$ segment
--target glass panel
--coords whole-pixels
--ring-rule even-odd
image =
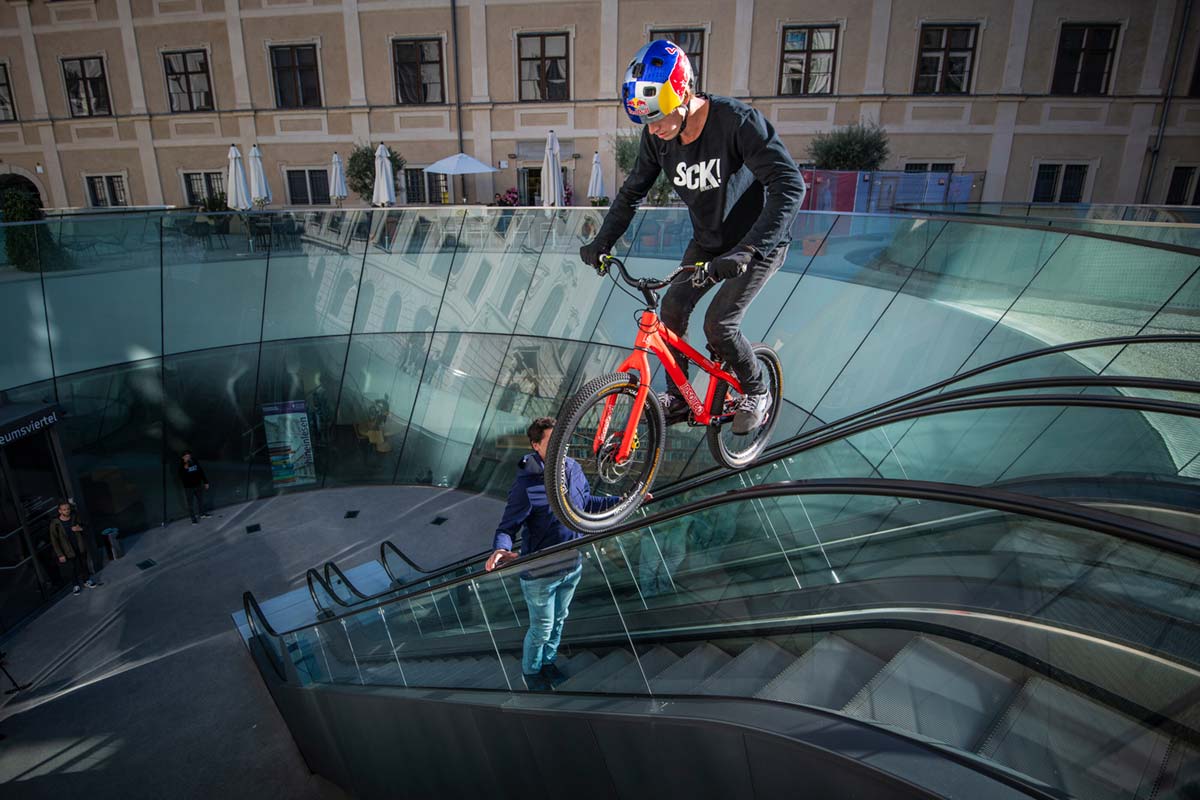
[[[382,316],[360,316],[355,319],[355,332],[432,332],[438,314],[463,225],[464,212],[458,209],[446,211],[424,209],[417,211],[371,212],[365,234],[368,238],[363,277],[376,287],[377,297],[389,299],[379,305],[385,312]],[[395,316],[385,313],[390,307]]]
[[[233,232],[242,220],[233,214],[200,214],[182,213],[163,217],[163,334],[166,353],[175,353],[258,341],[262,330],[262,314],[267,267],[267,253],[248,253],[246,236]]]
[[[348,345],[347,336],[263,343],[261,350],[254,414],[251,418],[254,425],[251,472],[250,498],[293,490],[319,488],[329,467],[331,449],[337,433],[334,424]]]
[[[541,38],[536,36],[519,36],[520,58],[537,57],[541,55]]]
[[[326,483],[392,483],[399,463],[431,337],[427,334],[373,334],[355,336],[351,341],[337,414],[337,428],[332,441],[332,463]]]
[[[562,57],[566,55],[566,44],[567,40],[565,36],[549,36],[545,38],[545,50],[544,55],[547,57]]]
[[[41,251],[46,248],[53,255],[55,245],[44,223],[8,224],[0,231],[0,280],[4,288],[0,293],[0,341],[4,342],[5,357],[0,358],[0,387],[18,386],[52,377],[49,340],[42,294],[39,260]]]
[[[525,433],[530,423],[539,416],[555,417],[575,386],[587,347],[584,343],[554,341],[533,337],[514,337],[510,343],[476,441],[469,464],[459,487],[505,496],[511,485],[517,463],[530,449]]]
[[[802,50],[806,48],[806,44],[808,33],[807,29],[789,29],[785,31],[785,48],[789,50]]]
[[[169,356],[164,361],[164,419],[166,426],[165,458],[166,470],[166,519],[179,519],[188,516],[188,502],[178,475],[178,459],[184,450],[191,450],[211,483],[205,501],[211,508],[243,502],[247,499],[247,464],[253,459],[254,421],[258,415],[254,407],[255,377],[258,366],[258,344],[254,344]]]
[[[836,29],[826,28],[813,30],[813,50],[830,50],[834,49],[836,38]]]
[[[74,219],[66,217],[48,228],[53,238],[52,254],[43,253],[44,285],[55,368],[59,375],[82,371],[105,365],[135,361],[161,354],[162,336],[161,320],[159,215],[131,214],[95,219]]]
[[[58,400],[67,415],[59,427],[69,464],[79,478],[93,528],[117,527],[123,531],[139,531],[163,523],[162,424],[161,362],[158,358],[57,378]]]
[[[1060,191],[1059,202],[1068,203],[1074,203],[1081,202],[1083,194],[1088,169],[1088,165],[1069,164],[1064,167],[1062,186]]]
[[[1069,235],[964,367],[972,368],[1019,352],[1083,339],[1136,334],[1170,296],[1180,288],[1196,268],[1196,257],[1134,245],[1082,236]],[[1086,351],[1076,356],[1097,371],[1107,362],[1094,362],[1095,355]]]
[[[472,450],[485,411],[492,397],[498,372],[509,342],[508,337],[496,335],[474,335],[453,332],[434,334],[406,440],[397,482],[457,486]]]
[[[1055,202],[1058,176],[1061,166],[1056,164],[1040,164],[1038,167],[1033,196],[1033,202]]]
[[[507,237],[498,232],[496,222],[499,212],[493,210],[473,209],[466,212],[453,256],[449,280],[437,325],[438,330],[450,331],[510,333],[523,310],[531,281],[539,259],[537,251],[508,246]],[[537,308],[545,308],[544,303],[557,297],[558,309],[563,307],[565,296],[540,286],[529,300]],[[469,298],[470,291],[482,274],[487,284],[480,287],[477,298],[473,301]]]
[[[281,233],[284,225],[294,226],[297,234],[289,238],[288,247],[272,248],[268,271],[263,339],[293,339],[311,336],[344,334],[350,332],[371,221],[371,212],[335,210],[308,214],[301,235],[298,221],[293,219],[289,222],[277,215],[265,216],[263,223],[275,218],[275,232]],[[339,217],[340,234],[331,231],[330,217]],[[270,248],[271,231],[268,227],[266,237]],[[257,224],[255,214],[248,217]]]

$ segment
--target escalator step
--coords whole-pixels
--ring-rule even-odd
[[[627,650],[615,649],[590,666],[572,676],[557,688],[566,691],[594,691],[597,685],[618,671],[630,664],[633,660],[632,654]]]
[[[1072,796],[1097,799],[1163,796],[1152,794],[1167,754],[1168,738],[1119,713],[1100,705],[1083,695],[1040,677],[1034,677],[1027,682],[980,748],[979,753],[1062,789]]]
[[[698,693],[731,696],[752,696],[777,676],[789,665],[796,661],[796,656],[768,640],[760,640],[708,677],[697,689]]]
[[[918,636],[902,649],[843,709],[846,714],[887,724],[920,734],[966,750],[974,750],[1019,689],[1016,682],[922,636]]]
[[[662,646],[654,646],[635,661],[631,659],[630,663],[597,685],[597,691],[612,693],[645,694],[647,690],[646,682],[654,677],[679,660],[678,656]]]
[[[599,661],[599,657],[592,651],[582,651],[565,658],[561,653],[556,662],[559,669],[568,677],[572,677],[593,665]]]
[[[519,658],[511,654],[501,654],[499,666],[494,658],[487,659],[485,663],[480,665],[479,670],[474,674],[470,676],[470,687],[464,684],[464,688],[513,689],[521,692],[525,687],[521,677],[521,667]]]
[[[726,652],[709,643],[704,643],[689,652],[682,658],[662,671],[650,681],[654,694],[679,694],[694,693],[697,687],[716,671],[734,660]]]
[[[838,710],[868,683],[884,666],[884,661],[838,635],[828,635],[775,677],[771,682],[755,693],[754,697],[782,702],[814,705]]]

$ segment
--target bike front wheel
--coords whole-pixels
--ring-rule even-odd
[[[567,404],[559,416],[547,447],[545,483],[549,504],[556,516],[569,527],[584,533],[597,533],[613,528],[633,514],[642,503],[654,480],[665,445],[665,419],[656,395],[648,391],[637,426],[632,450],[628,459],[618,464],[617,452],[630,419],[639,382],[632,374],[615,373],[591,380]],[[586,485],[579,484],[580,470]]]
[[[753,350],[769,392],[771,404],[761,425],[746,436],[739,436],[732,433],[732,426],[729,422],[707,428],[707,439],[711,454],[718,462],[733,470],[753,463],[767,446],[782,408],[783,396],[783,383],[781,362],[774,350],[765,344],[754,344]],[[715,393],[711,413],[717,416],[732,416],[737,398],[729,396],[728,385],[722,381]]]

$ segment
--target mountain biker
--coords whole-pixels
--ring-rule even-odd
[[[762,113],[735,99],[695,92],[691,64],[681,47],[667,40],[655,40],[638,50],[625,72],[622,94],[624,108],[631,121],[645,126],[636,163],[615,198],[596,237],[580,249],[581,260],[601,272],[601,256],[607,254],[629,226],[639,202],[644,198],[661,172],[667,175],[689,210],[694,233],[682,259],[682,264],[708,263],[693,273],[692,280],[675,283],[668,289],[661,306],[661,321],[678,335],[685,337],[689,318],[699,300],[715,283],[724,281],[705,315],[704,330],[711,351],[728,365],[744,389],[733,422],[733,433],[746,436],[762,423],[772,401],[749,340],[740,332],[740,323],[752,300],[786,259],[790,226],[807,190],[804,181],[788,151]],[[676,386],[668,381],[668,391],[659,397],[669,425],[686,420],[691,410]],[[676,351],[681,368],[687,375],[688,362]]]

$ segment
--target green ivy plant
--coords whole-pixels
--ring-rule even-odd
[[[351,191],[356,193],[365,201],[370,203],[373,198],[375,174],[375,148],[368,144],[361,143],[355,146],[346,162],[346,174],[347,188]],[[391,162],[394,175],[399,175],[405,166],[406,162],[404,158],[389,148]]]
[[[809,159],[818,170],[861,171],[874,171],[880,169],[889,154],[889,145],[886,131],[874,122],[867,124],[856,123],[827,133],[818,133],[809,145]]]
[[[44,238],[44,225],[18,225],[4,228],[4,241],[5,253],[8,264],[20,270],[36,272],[39,270],[39,237]],[[28,222],[37,221],[45,218],[36,196],[22,189],[11,188],[4,191],[0,198],[0,220],[7,223]]]

